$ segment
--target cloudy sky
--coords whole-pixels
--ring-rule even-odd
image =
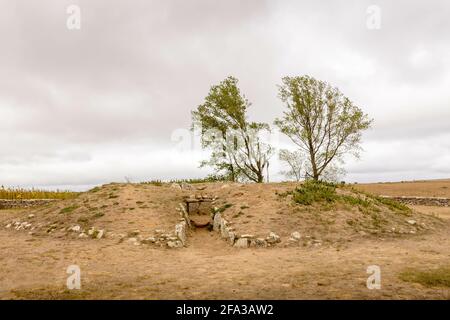
[[[239,79],[242,90],[253,104],[249,115],[252,120],[270,122],[282,113],[283,105],[277,97],[277,86],[283,76],[307,74],[335,85],[374,119],[374,127],[363,136],[364,152],[360,160],[346,161],[347,181],[386,181],[450,177],[450,4],[447,0],[413,1],[341,1],[188,0],[145,0],[123,1],[111,0],[61,1],[1,0],[0,8],[0,184],[11,186],[40,186],[79,189],[111,181],[124,181],[125,176],[134,181],[205,176],[208,170],[198,168],[198,161],[204,157],[197,140],[189,135],[190,111],[200,104],[212,85],[232,74]],[[67,7],[77,5],[81,11],[81,29],[67,29]],[[273,160],[271,177],[278,179],[279,165]],[[284,138],[274,139],[276,145],[287,144]]]

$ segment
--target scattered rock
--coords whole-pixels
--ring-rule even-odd
[[[294,241],[299,241],[301,239],[301,235],[298,231],[294,231],[296,232],[291,233],[291,239],[296,240]]]
[[[181,222],[175,226],[175,234],[178,240],[179,239],[182,243],[184,246],[186,242],[186,222],[184,221],[182,222]]]
[[[230,231],[229,233],[228,231],[228,240],[227,240],[232,246],[234,243],[236,238],[236,234],[234,232]]]
[[[410,224],[411,225],[415,225],[418,223],[414,220],[407,220],[406,222]]]
[[[81,227],[78,225],[74,226],[71,228],[71,231],[76,232],[80,232],[81,231]]]
[[[228,234],[227,221],[225,219],[221,219],[220,230],[221,230],[221,234],[222,238],[228,238]]]
[[[249,238],[250,239],[255,238],[255,236],[250,234],[243,234],[245,235],[241,235],[240,238]]]
[[[5,228],[9,228],[13,225],[10,223],[6,225]]]
[[[239,248],[248,248],[248,244],[249,242],[248,238],[240,238],[235,242],[234,247]]]
[[[167,244],[168,247],[171,248],[178,248],[183,247],[183,243],[182,245],[181,241],[168,241]]]
[[[171,186],[171,188],[180,190],[183,188],[177,183],[173,183]]]
[[[133,238],[128,238],[127,242],[134,243],[138,242],[137,238],[131,237]]]
[[[281,242],[281,240],[279,236],[273,232],[270,232],[268,238],[267,236],[266,240],[269,244],[273,244]]]
[[[251,246],[254,247],[260,247],[262,248],[267,247],[267,243],[264,239],[260,238],[256,238],[258,239],[252,239],[250,243]]]
[[[221,220],[221,215],[220,213],[216,213],[214,217],[213,224],[213,230],[217,232],[220,230],[221,222],[222,218]]]
[[[181,184],[181,189],[186,190],[194,190],[194,187],[191,185],[187,183],[183,182]]]
[[[30,214],[29,213],[28,218],[30,218],[30,219],[35,217],[35,215],[34,214]]]
[[[88,238],[88,235],[84,233],[80,233],[79,236],[79,238]]]
[[[152,244],[156,242],[157,241],[155,237],[149,237],[141,241],[144,244]]]
[[[98,232],[96,236],[97,239],[101,239],[103,238],[105,233],[104,230],[98,230]]]
[[[221,189],[225,189],[230,187],[229,184],[223,184],[225,185],[221,186]]]

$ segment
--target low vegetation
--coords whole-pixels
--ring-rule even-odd
[[[72,199],[78,196],[79,193],[75,192],[67,191],[59,191],[61,190],[53,191],[42,190],[36,189],[10,188],[6,188],[2,185],[0,188],[0,199],[12,200],[31,199]]]
[[[379,211],[379,206],[386,206],[391,210],[400,213],[407,214],[411,212],[411,209],[405,205],[391,199],[384,198],[359,191],[353,188],[345,186],[344,184],[338,184],[320,181],[308,180],[291,192],[294,202],[303,205],[309,205],[325,203],[334,203],[338,202],[352,206],[357,206],[360,210]],[[339,188],[344,192],[336,192]]]
[[[336,192],[336,186],[331,183],[323,182],[312,180],[308,180],[299,187],[296,188],[293,192],[293,198],[294,202],[304,205],[311,205],[317,202],[333,202],[337,200],[338,196]]]
[[[400,279],[404,281],[411,282],[419,283],[425,286],[432,287],[450,287],[450,267],[442,267],[437,269],[425,271],[413,270],[410,269],[405,271],[400,274]]]
[[[147,185],[162,186],[166,183],[175,183],[182,184],[180,183],[195,184],[203,183],[218,182],[230,180],[226,177],[221,175],[208,175],[208,176],[204,178],[200,178],[178,179],[174,179],[165,181],[163,180],[158,179],[141,182],[141,184]]]

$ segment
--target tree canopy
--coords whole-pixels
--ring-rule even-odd
[[[279,87],[279,96],[286,107],[282,118],[276,119],[275,123],[283,133],[287,135],[308,158],[308,162],[306,176],[319,181],[321,176],[335,166],[335,161],[343,161],[342,157],[346,154],[351,154],[358,157],[361,149],[360,144],[362,132],[370,127],[372,120],[356,105],[336,88],[323,81],[317,80],[309,76],[302,76],[298,77],[286,77],[282,79],[282,83]]]
[[[203,161],[202,165],[213,166],[217,174],[225,174],[232,181],[244,180],[259,182],[264,182],[264,172],[268,167],[270,157],[273,151],[270,145],[263,142],[260,135],[261,131],[270,131],[269,125],[265,123],[248,122],[247,117],[247,111],[251,104],[240,91],[237,78],[228,77],[217,85],[212,86],[204,101],[196,110],[192,111],[193,129],[199,126],[200,130],[202,147],[212,150],[210,160]]]

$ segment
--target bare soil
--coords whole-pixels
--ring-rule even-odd
[[[406,215],[383,207],[376,214],[384,223],[373,225],[373,214],[345,206],[328,207],[318,206],[309,207],[294,205],[289,197],[282,195],[296,186],[291,183],[255,185],[216,184],[195,185],[196,190],[180,190],[165,186],[111,184],[84,194],[74,200],[66,200],[40,208],[0,211],[0,298],[5,299],[450,299],[449,287],[431,287],[401,280],[399,275],[406,269],[428,270],[450,266],[450,213],[448,208],[418,207]],[[176,208],[183,198],[192,194],[212,194],[218,196],[217,207],[232,204],[223,213],[226,218],[231,220],[238,231],[262,236],[273,230],[282,237],[282,243],[276,247],[240,249],[231,247],[215,233],[203,228],[192,231],[189,235],[186,248],[171,249],[145,245],[136,246],[109,235],[131,233],[137,230],[144,235],[151,235],[157,229],[172,230],[179,218]],[[84,229],[94,226],[108,231],[105,239],[80,239],[66,228],[79,224]],[[80,266],[82,287],[80,291],[66,289],[67,267],[74,264]],[[371,265],[381,266],[382,290],[370,290],[366,287],[367,269]],[[28,221],[38,227],[31,235],[29,230],[17,231],[3,226],[13,220]],[[309,245],[303,240],[294,246],[286,244],[292,231],[299,231],[305,239],[320,239],[321,245]],[[199,215],[208,216],[209,208],[203,207]],[[378,183],[375,188],[385,195],[393,191],[383,191]],[[347,223],[358,218],[363,226]],[[49,233],[47,231],[52,224],[59,226]],[[424,195],[420,187],[416,194],[402,195]],[[412,225],[405,220],[416,220],[416,226]],[[394,227],[397,232],[387,232]],[[436,191],[441,189],[432,183]]]
[[[439,197],[450,198],[450,179],[439,179],[441,180],[436,180],[404,182],[391,182],[367,184],[358,184],[353,186],[358,189],[379,195],[394,196],[408,196],[431,197]]]

